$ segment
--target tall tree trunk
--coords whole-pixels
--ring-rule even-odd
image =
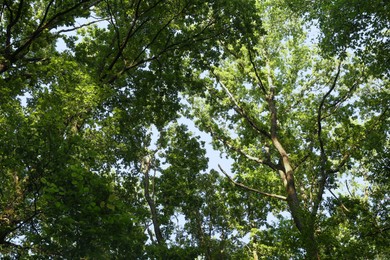
[[[149,173],[151,165],[151,160],[150,156],[145,156],[147,157],[143,158],[142,165],[141,169],[144,174],[144,195],[147,202],[149,206],[151,214],[153,226],[156,237],[157,242],[161,245],[165,244],[165,241],[162,235],[161,229],[160,228],[160,224],[158,220],[158,218],[156,206],[153,199],[151,198],[149,188]]]

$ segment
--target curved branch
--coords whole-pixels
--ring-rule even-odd
[[[317,212],[322,199],[327,179],[326,165],[328,160],[324,146],[324,142],[322,138],[322,114],[324,105],[327,98],[335,88],[341,71],[341,63],[340,61],[337,68],[337,72],[332,85],[328,91],[323,97],[318,108],[317,117],[317,124],[318,128],[317,133],[317,137],[319,142],[320,148],[321,165],[320,170],[320,178],[318,181],[318,188],[319,190],[316,197],[312,210],[312,216],[316,215]]]
[[[258,194],[274,198],[280,199],[284,201],[287,201],[287,198],[284,196],[263,192],[253,188],[247,186],[241,183],[235,181],[224,171],[220,165],[218,165],[219,168],[226,177],[236,186],[248,191],[258,193]]]

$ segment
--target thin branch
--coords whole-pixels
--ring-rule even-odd
[[[317,212],[322,199],[327,179],[326,165],[328,160],[324,146],[324,142],[322,138],[322,112],[325,102],[327,98],[335,88],[341,71],[341,66],[342,62],[339,62],[336,75],[333,81],[332,85],[328,91],[323,97],[318,108],[317,117],[317,128],[318,126],[317,134],[318,142],[319,140],[321,162],[320,173],[318,182],[318,186],[319,190],[316,197],[312,210],[312,216],[316,215]]]
[[[279,166],[273,163],[268,159],[267,160],[263,160],[257,157],[252,156],[245,152],[240,148],[235,146],[225,138],[224,138],[221,136],[216,134],[210,127],[209,130],[211,135],[224,144],[227,148],[232,150],[242,155],[248,159],[250,160],[267,166],[274,170],[281,170]]]
[[[381,233],[382,233],[386,232],[390,230],[390,226],[387,227],[379,228],[373,232],[368,233],[362,236],[363,237],[375,236]],[[385,233],[384,235],[386,235]]]
[[[158,60],[161,56],[169,51],[171,51],[190,46],[195,43],[200,41],[204,41],[210,39],[211,37],[196,38],[198,37],[209,27],[214,23],[210,22],[209,24],[198,33],[193,36],[186,39],[180,42],[175,42],[168,46],[166,44],[165,48],[155,55],[151,57],[146,59],[142,59],[138,61],[134,60],[131,64],[125,67],[110,79],[106,81],[109,83],[113,83],[119,76],[132,69],[142,64],[156,60]],[[139,53],[141,54],[145,50],[144,49]],[[138,59],[141,55],[138,55],[137,57]]]
[[[321,155],[323,162],[327,160],[325,151],[324,147],[324,143],[322,137],[322,110],[324,106],[325,102],[327,98],[335,88],[336,86],[337,81],[339,77],[341,69],[341,62],[340,62],[337,69],[337,72],[332,85],[328,91],[323,97],[320,103],[317,114],[317,125],[318,127],[317,134],[320,145]]]
[[[74,31],[90,25],[104,21],[108,20],[106,19],[100,19],[98,20],[97,20],[84,24],[74,27],[67,29],[63,29],[56,32],[56,35],[60,35],[58,34]]]
[[[257,79],[259,83],[261,89],[264,95],[268,94],[267,93],[267,91],[262,81],[259,73],[255,64],[251,53],[250,48],[248,48],[248,51],[250,62],[253,68]]]
[[[139,0],[136,5],[134,16],[134,18],[126,36],[123,42],[120,44],[119,49],[116,55],[110,65],[109,65],[107,70],[111,70],[117,62],[122,55],[124,50],[126,47],[130,38],[134,36],[143,26],[151,20],[151,17],[145,16],[148,18],[141,22],[141,23],[136,29],[135,27],[137,22],[141,16],[143,16],[158,6],[159,4],[163,2],[162,0],[158,1],[154,4],[144,11],[140,11],[140,7],[142,0]],[[161,28],[160,29],[150,43],[144,48],[142,50],[139,54],[135,60],[137,60],[146,50],[150,45],[154,43],[158,36],[172,21],[175,17],[172,18],[172,19]],[[121,74],[127,70],[127,66],[119,73]],[[118,77],[116,76],[115,75],[114,80]]]
[[[41,27],[42,27],[42,26],[46,20],[47,18],[47,16],[49,12],[51,6],[54,2],[54,0],[51,0],[47,6],[43,17],[38,27],[38,28]]]
[[[176,17],[172,17],[167,23],[162,26],[154,36],[152,40],[142,49],[138,55],[134,60],[138,60],[146,51],[157,39],[159,35],[163,32],[163,30],[167,28],[175,18]],[[168,48],[166,44],[164,49]]]
[[[350,156],[349,152],[348,154],[347,152],[343,157],[341,161],[337,166],[336,168],[332,169],[329,170],[328,173],[333,174],[339,172],[342,167],[346,164]]]
[[[25,0],[20,0],[18,7],[18,8],[15,19],[13,16],[13,12],[10,6],[9,5],[8,1],[5,3],[10,13],[10,22],[7,27],[6,32],[6,43],[5,48],[6,54],[9,54],[10,49],[11,45],[12,32],[11,31],[13,26],[17,23],[21,16],[21,12],[23,7],[24,1]]]
[[[224,171],[220,165],[218,165],[219,168],[226,177],[236,186],[248,191],[254,192],[262,195],[287,201],[287,197],[275,194],[272,194],[264,192],[258,190],[247,186],[241,183],[235,181]]]
[[[353,197],[352,193],[350,191],[348,183],[348,180],[345,180],[345,182],[347,190],[351,197]]]
[[[26,219],[20,220],[13,220],[12,223],[13,227],[12,227],[5,231],[4,235],[3,233],[4,238],[10,234],[11,233],[19,229],[27,223],[31,221],[37,216],[42,213],[42,211],[35,209],[35,211],[30,216],[25,218]]]
[[[36,40],[45,29],[48,29],[55,25],[57,20],[61,17],[75,10],[81,6],[86,5],[86,7],[89,7],[95,5],[103,0],[97,0],[93,1],[87,0],[83,0],[85,1],[80,1],[80,2],[67,9],[56,14],[52,17],[44,24],[40,25],[31,35],[26,41],[24,44],[14,51],[13,56],[14,57],[15,57],[24,50],[28,48],[34,40]],[[88,2],[92,2],[90,3],[88,5]]]
[[[252,128],[262,135],[270,139],[271,139],[271,135],[266,131],[258,126],[254,121],[246,112],[241,106],[232,94],[228,89],[220,80],[218,76],[212,71],[210,72],[213,74],[217,81],[221,86],[227,94],[230,99],[234,104],[235,105],[235,109],[240,115],[244,117],[244,118],[249,124]]]
[[[328,109],[332,109],[333,107],[333,111],[336,111],[340,106],[343,102],[344,102],[352,95],[353,91],[357,89],[358,84],[356,81],[349,89],[345,95],[344,95],[338,99],[332,104],[331,104],[326,108]]]
[[[328,189],[331,194],[340,204],[340,205],[345,211],[349,212],[351,211],[347,208],[346,207],[338,197],[333,193],[331,189]]]
[[[310,153],[307,154],[297,163],[295,167],[293,167],[293,171],[295,172],[299,167],[301,165],[310,157]]]
[[[121,44],[120,43],[119,49],[116,55],[108,67],[107,71],[108,70],[111,70],[114,66],[118,60],[121,56],[123,52],[123,51],[127,45],[127,44],[130,39],[137,31],[141,29],[143,25],[147,23],[150,19],[150,18],[144,21],[135,29],[134,29],[139,18],[139,11],[141,0],[139,0],[136,7],[134,15],[134,18],[130,27],[125,38]]]
[[[5,241],[0,241],[0,244],[7,247],[10,247],[22,249],[23,248],[22,246],[9,241],[3,240]]]

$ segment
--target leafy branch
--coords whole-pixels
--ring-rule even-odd
[[[281,200],[285,201],[288,199],[284,196],[278,195],[260,191],[256,189],[249,187],[241,183],[234,181],[223,169],[219,164],[218,166],[219,168],[224,175],[236,186],[248,191],[256,193],[262,195],[274,198],[281,199]]]

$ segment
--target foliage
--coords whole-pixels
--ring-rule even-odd
[[[390,72],[388,67],[390,42],[389,41],[389,29],[390,21],[389,10],[390,6],[388,1],[374,0],[376,1],[361,1],[357,0],[351,1],[342,0],[314,1],[304,1],[286,0],[294,11],[305,14],[308,20],[317,21],[319,27],[321,31],[321,46],[325,53],[332,54],[345,54],[349,49],[353,49],[356,54],[362,58],[363,62],[367,65],[371,72],[377,76],[384,76],[388,78]]]
[[[388,24],[387,5],[377,1],[367,4],[339,0],[301,5],[302,1],[230,0],[120,0],[63,0],[5,0],[0,3],[0,200],[0,257],[8,259],[206,259],[377,258],[388,255],[389,111],[387,32]],[[233,161],[231,166],[222,159],[220,169],[210,169],[207,150],[213,149],[204,140],[205,132],[211,136],[213,148]],[[307,22],[317,19],[322,37],[320,44],[309,43]],[[197,128],[186,126],[191,118]]]

